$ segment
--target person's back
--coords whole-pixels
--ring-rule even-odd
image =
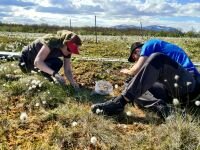
[[[158,39],[153,39],[144,43],[144,44],[141,49],[140,56],[146,56],[148,57],[153,53],[159,52],[164,54],[170,57],[170,58],[174,60],[182,66],[187,70],[190,72],[195,73],[193,74],[199,75],[199,73],[190,59],[183,49],[174,44]]]

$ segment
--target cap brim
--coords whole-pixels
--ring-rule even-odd
[[[70,52],[74,54],[79,54],[79,50],[78,46],[74,43],[70,42],[69,41],[67,45],[68,47]]]

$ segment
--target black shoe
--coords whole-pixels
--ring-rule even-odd
[[[123,96],[119,96],[115,98],[106,102],[102,103],[95,104],[91,106],[91,110],[93,113],[100,114],[100,113],[103,114],[110,116],[113,115],[117,115],[123,112],[124,110],[124,108],[127,102],[126,101]]]
[[[170,107],[166,105],[164,106],[159,106],[157,107],[158,109],[157,113],[160,118],[164,120],[166,120],[166,118],[167,118],[173,114],[173,110],[172,107]]]

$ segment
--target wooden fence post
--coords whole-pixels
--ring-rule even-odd
[[[96,41],[96,45],[97,43],[97,33],[96,20],[96,14],[95,16],[95,31]]]

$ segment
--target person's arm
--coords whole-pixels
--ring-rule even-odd
[[[54,76],[59,83],[63,85],[65,85],[65,79],[60,75],[59,74],[54,72],[54,70],[53,70],[49,67],[47,66],[45,62],[44,62],[48,55],[49,55],[50,51],[50,50],[48,46],[44,44],[38,53],[34,61],[34,66],[38,68],[42,71]]]
[[[70,58],[64,58],[64,71],[65,75],[69,81],[72,86],[77,89],[78,88],[79,88],[78,84],[76,82],[73,77],[72,70],[71,61],[70,63]]]
[[[47,73],[51,75],[53,74],[54,70],[53,70],[46,65],[45,62],[44,62],[48,55],[49,55],[50,51],[49,47],[47,45],[43,45],[39,52],[38,53],[34,61],[34,66],[38,68],[42,71]]]
[[[138,72],[141,68],[147,59],[149,57],[145,56],[140,56],[140,57],[136,63],[136,64],[131,67],[130,69],[123,69],[119,72],[133,76],[138,73]]]

